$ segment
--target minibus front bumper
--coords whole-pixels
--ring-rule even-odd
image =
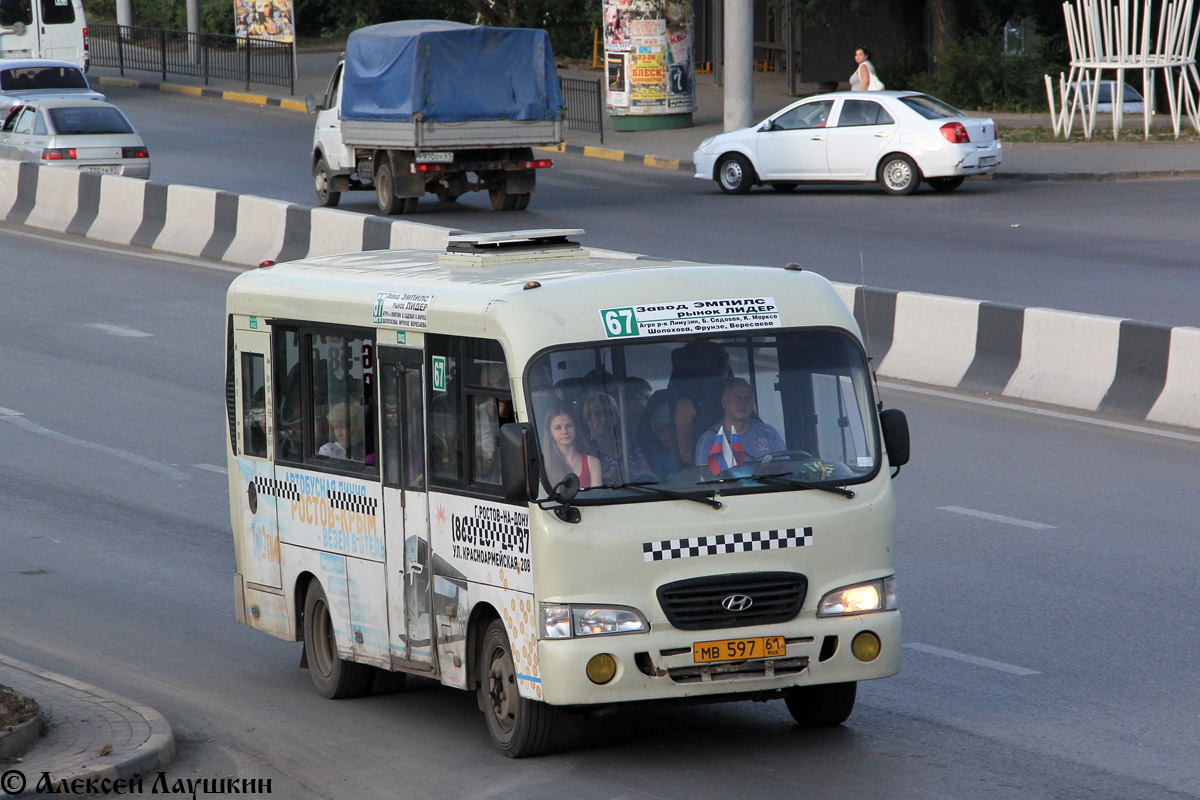
[[[600,636],[538,641],[538,648],[543,700],[552,705],[588,705],[762,692],[801,686],[869,680],[898,674],[901,661],[901,622],[899,610],[851,616],[797,620],[787,624],[701,631],[655,630],[648,633]],[[697,663],[694,644],[778,637],[785,639],[786,651],[776,657]],[[616,665],[610,680],[600,685],[588,677],[589,662],[608,655]],[[878,654],[867,662],[855,653],[870,655],[872,633],[878,644]],[[855,636],[864,635],[855,647]]]

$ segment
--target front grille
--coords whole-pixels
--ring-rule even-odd
[[[668,620],[674,627],[684,630],[703,630],[779,623],[791,620],[799,613],[807,591],[807,578],[803,574],[786,572],[738,573],[685,580],[661,586],[657,591],[658,600]],[[721,605],[725,599],[740,595],[750,598],[750,604],[741,611],[732,611]]]
[[[808,657],[797,658],[733,662],[720,664],[698,665],[668,669],[667,673],[674,683],[694,683],[717,682],[743,679],[768,678],[798,674],[806,669],[809,661]]]

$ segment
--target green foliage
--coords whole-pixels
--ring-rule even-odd
[[[1043,74],[1057,74],[1066,62],[1066,55],[1059,52],[1062,43],[1056,39],[1045,39],[1033,52],[1005,55],[1003,51],[1003,31],[999,29],[988,33],[967,33],[946,52],[939,57],[932,73],[920,72],[908,76],[896,85],[934,95],[960,108],[1019,112],[1045,111],[1046,97]]]
[[[132,0],[134,25],[139,27],[162,28],[170,30],[187,30],[186,3],[178,0]],[[199,0],[200,28],[202,32],[232,35],[234,31],[234,0]],[[116,0],[87,0],[86,11],[88,18],[95,21],[116,21]]]

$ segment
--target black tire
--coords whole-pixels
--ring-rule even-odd
[[[848,719],[854,707],[856,696],[856,682],[847,682],[794,688],[790,690],[785,699],[786,705],[798,726],[808,728],[839,726]]]
[[[965,176],[956,176],[954,177],[946,177],[928,178],[927,181],[934,190],[941,192],[949,192],[955,190],[965,182]]]
[[[740,154],[729,154],[721,157],[717,164],[715,177],[722,191],[731,194],[743,194],[750,191],[757,179],[753,168],[748,160]]]
[[[513,210],[520,211],[526,210],[531,202],[531,193],[527,192],[516,195],[516,201]]]
[[[558,716],[557,710],[541,702],[523,698],[519,696],[510,644],[502,620],[492,620],[483,637],[478,665],[479,670],[478,702],[484,714],[491,739],[498,750],[507,757],[519,758],[544,754],[552,748]]]
[[[376,163],[373,177],[376,193],[377,206],[383,215],[396,215],[401,209],[401,198],[396,197],[394,175],[392,166],[389,159],[385,158]]]
[[[489,195],[493,209],[499,211],[510,211],[515,209],[519,195],[506,193],[502,188],[494,188],[489,190]]]
[[[439,188],[436,192],[436,196],[439,201],[445,203],[455,203],[461,195],[452,193],[448,188]]]
[[[920,172],[912,160],[905,155],[894,154],[885,158],[880,164],[877,177],[879,182],[887,193],[898,196],[908,195],[916,191],[921,182]]]
[[[319,207],[336,207],[340,200],[341,192],[333,191],[329,189],[330,172],[326,160],[322,157],[317,160],[313,170],[313,176]]]
[[[415,213],[417,209],[420,199],[416,197],[406,197],[402,198],[398,198],[396,213],[402,215]]]
[[[792,182],[778,182],[770,184],[772,188],[781,193],[788,193],[793,191],[798,185],[798,183]]]
[[[363,696],[370,687],[372,667],[366,665],[341,659],[338,654],[327,598],[319,582],[314,579],[308,586],[305,599],[303,626],[305,656],[314,685],[322,696],[331,699],[343,699]]]

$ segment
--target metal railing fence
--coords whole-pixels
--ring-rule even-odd
[[[560,78],[560,85],[565,102],[564,121],[568,129],[599,133],[601,145],[603,143],[604,118],[603,113],[604,84],[602,77],[594,80],[565,78]]]
[[[190,32],[103,23],[89,24],[89,42],[90,60],[93,65],[119,68],[123,76],[126,69],[161,73],[165,82],[169,73],[203,78],[206,85],[211,77],[244,81],[247,90],[254,83],[288,87],[290,94],[296,92],[293,44],[261,38]]]

